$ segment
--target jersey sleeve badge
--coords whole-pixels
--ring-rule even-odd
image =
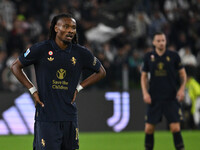
[[[95,66],[97,61],[97,59],[98,58],[94,57],[93,66]]]
[[[30,51],[29,47],[24,54],[24,57],[27,57],[30,52]]]

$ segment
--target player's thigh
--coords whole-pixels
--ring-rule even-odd
[[[59,123],[57,122],[42,122],[36,121],[35,123],[35,127],[34,142],[35,150],[59,150],[61,149],[62,137],[62,133],[60,129]]]
[[[78,122],[76,121],[66,121],[68,122],[64,122],[64,133],[62,146],[61,150],[72,150],[79,149],[79,133]]]
[[[152,124],[156,125],[155,124],[159,123],[162,119],[163,112],[162,109],[162,104],[158,102],[156,103],[154,103],[147,106],[147,112],[145,118],[146,123]]]
[[[180,122],[183,118],[182,112],[180,104],[176,101],[174,100],[175,101],[170,101],[165,103],[163,108],[164,114],[169,124],[174,123]]]

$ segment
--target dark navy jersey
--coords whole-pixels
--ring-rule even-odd
[[[177,53],[169,50],[166,50],[164,54],[161,56],[158,55],[155,50],[151,52],[146,53],[144,58],[144,62],[143,66],[142,71],[146,72],[150,74],[149,90],[150,96],[151,94],[152,101],[169,100],[175,100],[178,84],[178,70],[179,70],[183,67],[181,63],[181,59]]]
[[[37,43],[30,48],[18,58],[24,67],[29,65],[34,64],[36,76],[39,95],[40,99],[44,104],[44,109],[39,104],[36,106],[36,110],[35,119],[41,121],[73,121],[77,119],[77,111],[76,104],[71,104],[77,84],[78,84],[82,70],[87,69],[91,70],[94,72],[98,72],[100,68],[101,64],[97,58],[93,56],[89,50],[79,45],[75,44],[70,44],[66,50],[61,50],[57,45],[54,40],[50,40],[39,43]]]

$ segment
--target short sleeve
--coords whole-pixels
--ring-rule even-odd
[[[83,49],[84,52],[82,54],[82,59],[83,69],[86,69],[91,70],[95,72],[99,72],[99,71],[101,64],[100,62],[89,50],[85,48],[86,49]]]
[[[175,68],[178,70],[182,69],[183,67],[180,56],[179,57],[178,53],[175,53]]]
[[[34,45],[33,46],[29,48],[23,53],[19,56],[19,59],[23,66],[28,66],[32,64],[34,64],[40,59],[41,55],[41,50],[40,46]]]
[[[142,71],[145,72],[149,72],[148,60],[148,56],[150,56],[146,54],[143,59],[142,67]]]

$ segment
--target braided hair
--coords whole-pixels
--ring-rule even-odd
[[[72,15],[67,13],[68,14],[60,14],[56,16],[54,16],[51,22],[49,34],[49,39],[51,39],[55,40],[56,35],[55,28],[54,30],[56,23],[57,25],[57,21],[62,18],[73,18]],[[73,39],[72,40],[73,45],[74,44],[78,44],[78,37],[76,33]]]

